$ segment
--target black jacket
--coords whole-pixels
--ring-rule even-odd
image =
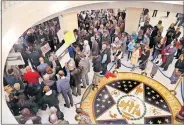
[[[71,77],[71,82],[70,80],[71,84],[69,84],[75,87],[78,85],[80,85],[81,81],[80,83],[81,79],[81,75],[82,67],[78,67],[78,68],[73,69],[75,70],[70,71]]]
[[[92,60],[93,64],[93,68],[94,72],[100,72],[102,69],[101,64],[102,58],[99,54],[98,57],[94,57],[93,62]]]
[[[184,60],[182,60],[182,61],[178,59],[176,63],[175,64],[175,68],[178,68],[180,72],[184,73]]]
[[[25,108],[27,108],[32,112],[36,114],[37,113],[39,108],[38,109],[38,105],[34,102],[30,100],[24,100],[24,103],[18,102],[19,107],[20,111],[24,109]]]
[[[38,66],[40,64],[39,59],[41,56],[39,52],[35,51],[34,51],[30,53],[29,52],[29,56],[31,63],[35,65],[36,66]]]
[[[46,93],[42,98],[38,104],[40,106],[45,105],[43,104],[48,104],[49,107],[55,106],[59,104],[59,102],[56,91],[52,90],[51,89],[52,93],[50,95],[46,95]]]

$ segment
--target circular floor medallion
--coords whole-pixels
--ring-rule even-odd
[[[116,78],[101,78],[98,86],[98,90],[95,91],[91,91],[85,100],[81,105],[81,108],[87,112],[88,112],[93,123],[104,124],[176,124],[180,123],[174,119],[176,114],[177,114],[181,107],[180,103],[176,97],[170,93],[170,91],[159,82],[145,76],[139,74],[133,73],[127,73],[118,73]],[[84,94],[85,95],[89,92],[89,87]]]

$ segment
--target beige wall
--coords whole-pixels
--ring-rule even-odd
[[[137,31],[138,29],[138,25],[140,18],[140,17],[142,10],[141,8],[127,8],[126,12],[125,27],[125,31],[129,33],[132,33],[132,31]]]
[[[73,31],[74,29],[78,29],[78,23],[77,16],[77,12],[71,12],[73,13],[69,13],[65,15],[63,15],[63,25],[61,24],[63,26],[63,30],[66,31]]]

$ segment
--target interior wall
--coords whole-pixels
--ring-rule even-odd
[[[77,16],[77,12],[71,12],[73,13],[69,13],[65,15],[63,15],[63,24],[64,22],[63,29],[65,31],[73,31],[74,29],[78,29],[78,23]]]
[[[126,12],[125,25],[125,31],[128,33],[132,33],[132,31],[137,31],[138,30],[138,26],[140,18],[141,12],[142,12],[142,8],[127,8]]]

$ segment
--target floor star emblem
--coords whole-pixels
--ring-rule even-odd
[[[97,100],[98,101],[100,101],[99,97]]]
[[[159,124],[163,123],[159,120],[156,122]]]
[[[153,107],[154,108],[160,112],[161,112],[161,114],[157,114],[157,116],[161,116],[165,115],[169,116],[170,115],[171,117],[171,113],[165,111],[155,106],[150,103],[144,102],[145,98],[144,96],[144,92],[143,92],[139,94],[135,95],[136,89],[138,87],[136,87],[131,91],[128,93],[123,92],[117,89],[110,86],[106,85],[107,91],[109,91],[109,93],[112,93],[113,91],[117,91],[119,92],[119,96],[114,96],[116,95],[112,94],[111,95],[113,99],[116,104],[113,105],[104,112],[100,116],[96,118],[97,121],[104,120],[112,120],[114,119],[109,116],[109,112],[114,112],[112,113],[117,114],[116,118],[120,120],[121,119],[126,119],[127,123],[130,124],[134,123],[135,124],[145,124],[145,120],[143,120],[147,117],[153,117],[155,116],[155,112],[152,112]],[[130,117],[132,118],[129,118],[125,117],[126,112],[127,113],[133,116]],[[136,110],[135,110],[137,114],[137,116],[135,113],[131,114],[131,113],[135,107]],[[125,108],[128,103],[129,107],[132,107],[132,111],[131,109]],[[140,84],[141,88],[143,88],[143,83]],[[139,101],[135,99],[138,98],[142,103],[139,103]],[[153,121],[150,121],[149,124],[153,124]],[[110,101],[106,101],[106,103],[110,104]],[[120,110],[118,110],[118,109],[118,104],[120,108]],[[147,99],[151,101],[151,98],[149,98]],[[121,115],[119,112],[119,111],[122,113]],[[141,117],[139,119],[139,116],[143,116]],[[123,99],[120,98],[124,97],[123,98]],[[155,102],[158,103],[158,102],[159,101]],[[141,108],[138,107],[140,106]],[[132,120],[135,119],[137,120]],[[143,105],[141,104],[145,104]],[[128,111],[130,110],[130,112]],[[104,104],[105,106],[105,103]],[[121,106],[123,107],[120,107]],[[145,109],[144,107],[145,106]]]
[[[168,123],[169,123],[169,120],[167,119],[164,120]]]
[[[164,102],[165,101],[161,99],[160,102]]]
[[[150,120],[149,124],[153,124],[152,120],[151,122]]]

